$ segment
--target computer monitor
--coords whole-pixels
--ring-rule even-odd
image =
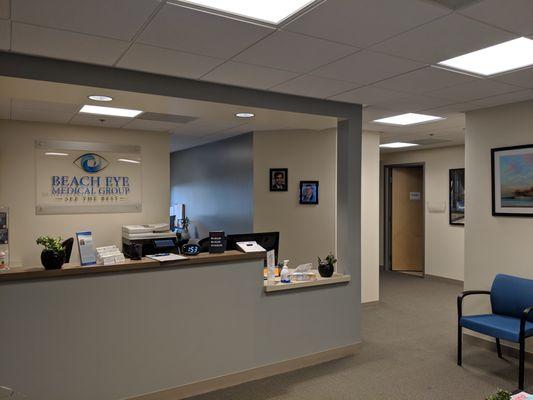
[[[236,243],[239,242],[250,241],[254,241],[264,248],[268,251],[275,250],[276,262],[278,264],[279,238],[279,232],[269,232],[265,233],[259,233],[237,234],[227,235],[227,250],[238,250]]]

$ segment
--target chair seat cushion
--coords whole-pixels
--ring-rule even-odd
[[[460,325],[465,328],[493,337],[507,340],[519,343],[520,319],[503,315],[493,314],[485,314],[481,315],[465,316],[461,318]],[[533,323],[528,321],[525,327],[525,336],[527,337],[533,335]]]

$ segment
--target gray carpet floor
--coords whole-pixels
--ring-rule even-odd
[[[499,388],[510,390],[516,389],[517,363],[515,359],[507,356],[505,360],[498,359],[494,350],[466,342],[463,351],[463,367],[456,366],[456,296],[463,288],[459,284],[389,272],[381,275],[381,303],[363,307],[363,344],[359,353],[353,356],[300,370],[191,398],[195,400],[345,400],[403,399],[408,400],[445,400],[458,399],[481,400]],[[526,367],[526,386],[533,390],[533,368],[531,364]]]

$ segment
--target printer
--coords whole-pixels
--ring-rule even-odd
[[[122,227],[122,236],[123,252],[126,257],[131,258],[133,246],[138,244],[142,246],[142,256],[150,255],[160,253],[172,253],[179,254],[179,248],[176,233],[171,231],[168,223],[157,223],[159,224],[127,225]]]

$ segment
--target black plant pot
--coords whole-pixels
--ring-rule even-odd
[[[320,276],[324,278],[328,278],[332,276],[334,272],[334,266],[331,264],[324,262],[323,262],[319,264],[318,269]]]
[[[41,254],[41,260],[43,267],[47,270],[60,269],[64,263],[64,259],[65,257],[64,252],[57,252],[50,250],[43,250]]]

